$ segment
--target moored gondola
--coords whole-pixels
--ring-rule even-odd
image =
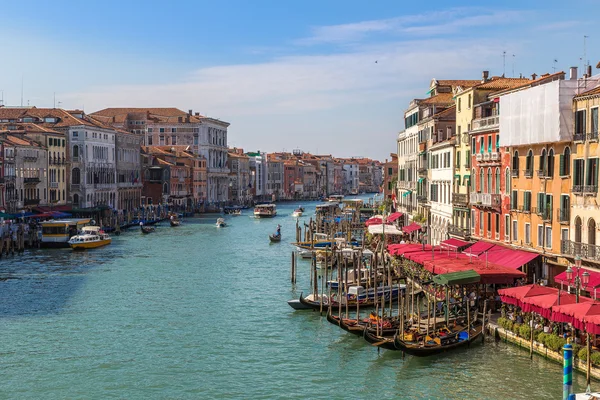
[[[449,332],[445,335],[427,339],[417,342],[411,342],[402,340],[397,334],[394,339],[395,348],[408,354],[421,357],[429,356],[456,349],[457,348],[468,346],[479,338],[482,334],[482,325],[479,321],[471,326],[468,332],[466,328],[453,332]]]
[[[373,333],[373,329],[365,329],[363,332],[363,338],[369,343],[375,346],[390,350],[397,350],[395,345],[394,336],[379,336],[375,333]]]

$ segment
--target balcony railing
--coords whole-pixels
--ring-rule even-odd
[[[467,194],[456,193],[452,193],[452,203],[456,206],[460,206],[467,207],[469,203],[469,199]]]
[[[417,195],[416,198],[419,203],[424,203],[428,202],[428,197],[425,195]]]
[[[448,224],[448,234],[460,237],[464,239],[469,239],[470,237],[470,229],[468,228],[464,228],[457,225],[452,224]]]
[[[524,177],[528,178],[532,178],[533,176],[533,169],[529,170],[526,169],[524,172]]]
[[[516,211],[524,213],[530,213],[531,211],[531,207],[529,206],[520,206],[516,208]]]
[[[501,194],[483,193],[471,193],[470,200],[471,200],[471,204],[482,207],[497,208],[501,207]]]
[[[25,177],[24,179],[24,183],[27,184],[35,184],[40,183],[40,178],[38,177]]]
[[[476,155],[476,159],[478,162],[483,160],[483,153],[477,153]]]
[[[50,182],[49,185],[50,188],[58,188],[59,185],[58,182]]]
[[[419,168],[417,172],[418,172],[419,175],[427,175],[427,170],[428,172],[427,168]]]
[[[539,178],[544,179],[548,177],[547,175],[547,171],[542,169],[541,169],[537,171],[537,174]]]
[[[471,132],[488,130],[497,129],[499,126],[499,116],[492,116],[490,117],[480,118],[472,120],[472,127]]]
[[[578,194],[589,195],[593,195],[597,194],[598,190],[598,186],[596,185],[574,185],[573,188],[573,193]]]
[[[40,203],[40,199],[24,199],[24,204],[25,206],[38,205]]]
[[[500,160],[500,156],[499,152],[492,152],[490,153],[491,155],[491,161],[498,161]]]
[[[586,133],[582,132],[578,132],[573,134],[573,140],[577,142],[590,141],[598,141],[598,132],[594,132]]]
[[[559,223],[565,223],[569,224],[570,222],[570,209],[564,209],[560,208],[562,209],[557,209],[557,216]]]
[[[519,176],[519,170],[517,169],[511,169],[511,177],[516,178],[520,177]]]
[[[483,161],[490,161],[491,157],[491,153],[487,152],[485,153],[483,153]]]
[[[583,258],[596,261],[600,261],[600,246],[595,245],[593,244],[581,243],[568,240],[561,240],[561,252],[562,254],[575,257],[575,256],[579,256]]]
[[[397,186],[398,184],[398,188],[408,190],[414,190],[416,187],[416,182],[412,181],[398,181]]]
[[[471,205],[475,205],[480,204],[481,200],[480,193],[472,192],[469,197],[470,201],[469,199]]]
[[[546,208],[542,207],[541,208],[535,207],[533,209],[532,207],[532,212],[536,214],[541,217],[544,221],[552,221],[552,211],[550,208]]]

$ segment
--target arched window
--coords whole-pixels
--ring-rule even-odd
[[[481,170],[480,168],[479,186],[479,192],[485,192],[484,187],[484,172],[483,167]]]
[[[496,168],[496,173],[495,192],[496,194],[500,194],[500,169],[498,168]]]
[[[163,186],[163,194],[167,194],[169,193],[168,188],[168,184],[165,182]]]
[[[571,164],[570,160],[571,156],[571,152],[569,147],[566,147],[560,161],[561,161],[560,170],[559,172],[561,176],[566,176],[570,175],[570,170]]]
[[[519,167],[519,155],[518,151],[515,151],[512,158],[512,169],[518,173]]]
[[[588,244],[590,245],[588,248],[588,257],[593,258],[595,258],[597,254],[595,244],[596,246],[596,224],[594,219],[590,218],[588,222]]]
[[[492,193],[492,173],[491,168],[488,168],[487,177],[487,182],[486,193]]]
[[[539,159],[539,171],[545,172],[546,170],[546,150],[544,149],[542,149]]]
[[[510,194],[511,186],[511,176],[510,169],[508,168],[506,168],[505,175],[505,194]]]
[[[529,150],[526,157],[526,172],[527,172],[531,175],[533,171],[533,154],[532,150]]]
[[[458,101],[458,111],[461,112],[461,100],[463,99],[459,98]]]
[[[73,148],[73,157],[74,159],[79,157],[79,147],[78,145],[74,145]]]
[[[74,168],[72,171],[72,184],[79,185],[80,183],[80,169],[78,168]]]
[[[555,150],[551,149],[550,150],[548,153],[547,167],[547,171],[546,176],[552,178],[554,173],[554,151]]]
[[[75,206],[79,206],[79,196],[78,194],[74,194],[73,197],[73,205]]]
[[[582,230],[582,224],[581,217],[577,216],[574,223],[575,227],[575,231],[574,244],[575,255],[579,255],[581,252]]]

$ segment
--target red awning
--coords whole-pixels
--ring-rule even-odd
[[[550,287],[542,286],[534,284],[529,285],[515,287],[502,289],[498,289],[498,293],[501,297],[501,300],[506,303],[515,305],[520,306],[522,305],[522,300],[527,297],[551,294],[557,294],[558,290],[554,288]]]
[[[574,268],[574,275],[571,282],[573,284],[576,276],[581,276],[586,271],[589,275],[589,283],[585,288],[595,288],[600,287],[600,273],[595,271],[589,270],[582,268],[580,268],[578,272]],[[554,277],[555,282],[567,285],[569,285],[567,278],[566,270]]]
[[[496,245],[487,251],[487,258],[489,262],[492,262],[512,268],[517,269],[530,262],[539,256],[539,254],[531,252],[506,248],[506,247]],[[480,256],[484,257],[485,255]]]
[[[440,242],[440,247],[445,248],[456,249],[470,245],[472,243],[461,240],[453,238]]]
[[[421,252],[423,251],[423,247],[425,247],[425,251],[431,251],[431,246],[427,245],[423,246],[422,244],[393,244],[388,246],[388,250],[391,255],[399,256],[409,254],[407,253]]]
[[[495,246],[495,244],[487,242],[482,241],[478,241],[471,246],[466,250],[463,252],[466,254],[470,254],[476,256],[478,256],[488,250]]]
[[[402,230],[406,233],[411,233],[413,232],[421,229],[421,227],[420,225],[413,222],[409,225],[404,227],[403,228]]]
[[[395,221],[403,215],[403,213],[399,212],[394,212],[387,217],[386,221],[387,223],[391,223]]]
[[[585,317],[584,315],[584,320],[586,329],[585,330],[589,333],[595,334],[598,335],[600,334],[600,315],[586,315]]]
[[[374,225],[378,225],[383,224],[383,222],[382,218],[376,217],[375,217],[368,219],[365,223],[366,226]]]
[[[575,303],[576,304],[559,305],[552,307],[552,312],[551,319],[556,322],[562,322],[571,324],[578,329],[584,330],[585,328],[584,318],[587,316],[600,315],[600,303],[591,302]]]
[[[575,295],[564,292],[565,291],[559,292],[558,293],[537,296],[527,297],[522,300],[522,308],[524,312],[534,312],[548,319],[552,318],[552,307],[558,305],[564,305],[576,303],[577,300]],[[580,296],[579,302],[592,302],[593,300],[589,298]]]

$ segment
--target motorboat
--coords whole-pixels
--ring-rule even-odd
[[[299,208],[292,212],[291,216],[295,218],[301,217],[303,214],[303,210],[302,210]]]
[[[223,218],[218,218],[216,222],[216,227],[220,228],[228,226]]]
[[[242,213],[241,209],[237,209],[233,211],[232,210],[231,215],[236,216],[241,216],[242,214]]]
[[[76,250],[80,250],[96,248],[108,245],[112,241],[109,235],[102,230],[100,226],[86,226],[81,229],[81,233],[70,238],[68,243],[72,249]]]
[[[299,249],[298,252],[298,254],[301,258],[306,259],[310,259],[314,256],[315,252],[314,250],[304,249]]]
[[[276,216],[277,215],[276,206],[275,204],[261,204],[263,205],[259,205],[255,206],[254,211],[254,216],[257,218],[271,218]]]

